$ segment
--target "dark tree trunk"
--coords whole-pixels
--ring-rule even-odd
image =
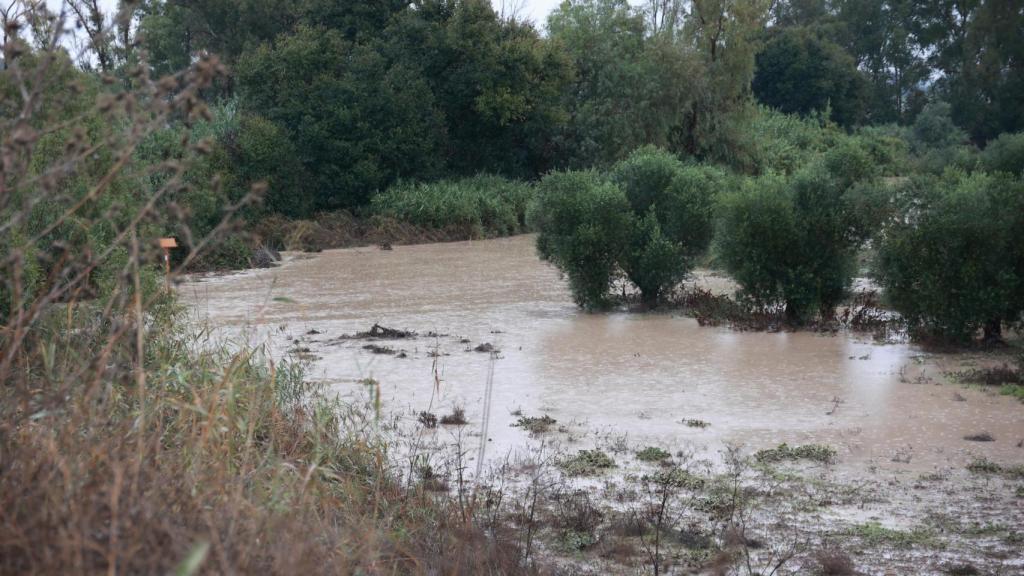
[[[786,302],[785,309],[785,317],[787,325],[795,326],[799,326],[802,322],[799,309],[791,302]]]
[[[983,331],[983,342],[991,344],[1003,342],[1002,335],[1002,323],[1001,318],[994,318],[989,320],[984,324]]]

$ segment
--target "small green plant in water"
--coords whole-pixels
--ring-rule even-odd
[[[637,459],[644,462],[658,462],[666,460],[670,458],[672,454],[660,448],[651,446],[643,449],[636,454]]]
[[[616,467],[614,460],[602,451],[597,449],[592,450],[581,450],[574,456],[568,458],[560,462],[559,465],[568,476],[589,476],[594,475],[604,470]]]
[[[909,532],[885,527],[876,521],[853,526],[851,535],[859,537],[869,545],[874,546],[887,544],[897,548],[907,548],[928,543],[932,537],[931,533],[924,529],[915,529]]]
[[[700,490],[705,486],[705,480],[684,469],[676,467],[666,469],[662,470],[652,475],[643,477],[643,481],[651,483],[664,488],[694,490]]]
[[[561,538],[561,542],[565,549],[571,552],[576,552],[584,550],[592,546],[597,543],[597,538],[595,534],[570,530],[562,534]]]
[[[709,427],[711,423],[698,419],[685,419],[681,422],[688,427],[695,428],[701,428],[701,429]]]
[[[809,460],[826,464],[833,464],[836,459],[836,450],[826,445],[811,444],[791,447],[784,443],[775,448],[760,450],[755,455],[755,459],[760,463],[772,463],[784,461]]]
[[[1024,385],[1018,384],[1003,384],[1000,389],[1000,395],[1010,396],[1015,398],[1024,403]]]
[[[538,417],[529,417],[520,415],[516,423],[511,426],[523,428],[532,434],[540,434],[548,432],[553,425],[558,422],[546,414],[544,416]]]
[[[999,464],[982,457],[976,459],[967,465],[967,470],[973,473],[980,474],[1000,474],[1004,469]]]

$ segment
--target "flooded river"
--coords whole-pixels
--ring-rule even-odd
[[[214,327],[261,342],[269,340],[280,353],[298,343],[316,357],[309,371],[345,397],[366,398],[365,377],[379,381],[383,409],[413,424],[422,409],[441,414],[463,405],[477,441],[489,376],[493,392],[488,430],[488,454],[502,456],[535,442],[513,425],[518,415],[549,415],[566,428],[562,436],[577,448],[591,448],[600,436],[625,435],[630,443],[693,450],[713,457],[727,442],[755,449],[784,443],[825,443],[837,448],[840,467],[862,469],[866,466],[915,470],[962,465],[977,455],[1014,464],[1024,461],[1024,406],[1011,398],[945,383],[948,359],[925,354],[911,345],[877,345],[860,336],[805,333],[756,333],[698,326],[695,320],[675,315],[626,313],[586,314],[577,310],[558,271],[537,259],[532,235],[496,240],[396,247],[391,252],[372,248],[334,250],[311,256],[297,255],[278,267],[183,283],[181,292]],[[362,340],[335,340],[338,336],[367,330],[374,324],[419,332],[416,339],[376,342],[406,352],[406,358],[370,353]],[[962,437],[984,431],[995,437],[995,442],[968,442]],[[471,349],[488,342],[501,351],[494,356]],[[686,426],[687,418],[708,422],[705,428]],[[442,382],[435,390],[434,369]]]

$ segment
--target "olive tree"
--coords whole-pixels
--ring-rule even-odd
[[[636,150],[628,157],[614,166],[611,174],[612,180],[619,185],[629,202],[633,224],[630,242],[620,264],[630,281],[637,287],[645,304],[655,306],[666,291],[677,285],[692,268],[694,258],[706,250],[711,238],[714,197],[726,177],[721,170],[702,166],[686,165],[671,153],[652,146],[646,146]]]
[[[533,212],[533,226],[539,231],[538,246],[541,256],[557,264],[568,276],[577,302],[585,308],[599,308],[610,304],[608,292],[615,278],[623,274],[637,289],[645,305],[655,307],[666,292],[679,284],[692,267],[695,258],[707,249],[712,235],[714,197],[727,180],[726,174],[718,168],[685,164],[670,153],[652,146],[639,148],[614,166],[607,177],[591,172],[554,173],[542,180]]]
[[[896,219],[883,236],[879,251],[877,273],[892,305],[917,329],[930,336],[952,341],[969,341],[979,329],[984,329],[986,339],[998,339],[1003,321],[1017,319],[1024,308],[1024,248],[1021,241],[1024,236],[1024,183],[1007,175],[948,173],[934,182],[935,189],[902,218]]]
[[[632,228],[628,200],[617,186],[593,171],[550,173],[537,185],[537,197],[529,213],[530,225],[539,232],[537,243],[538,252],[542,259],[552,262],[567,276],[576,304],[587,309],[601,309],[610,305],[609,295],[611,284],[618,272],[618,264]]]
[[[784,306],[787,321],[797,325],[816,313],[829,320],[851,283],[855,269],[855,253],[878,223],[879,205],[886,202],[884,191],[874,180],[875,169],[870,153],[856,140],[836,147],[789,177],[770,175],[748,180],[736,190],[725,195],[721,202],[716,234],[716,252],[721,262],[742,287],[742,295],[761,307]]]

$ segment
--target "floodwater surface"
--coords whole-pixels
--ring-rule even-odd
[[[429,410],[441,416],[456,405],[464,407],[478,442],[488,381],[492,388],[487,454],[500,456],[531,445],[527,433],[513,426],[519,414],[556,418],[567,441],[580,448],[591,448],[600,436],[623,435],[632,443],[714,455],[727,443],[757,449],[784,443],[823,443],[837,448],[840,467],[862,468],[869,465],[917,470],[963,464],[978,455],[1008,463],[1024,461],[1024,406],[1011,398],[943,383],[942,360],[905,344],[874,345],[869,338],[846,334],[736,332],[727,328],[700,327],[694,319],[665,313],[586,314],[576,308],[559,272],[536,257],[533,235],[502,239],[396,247],[391,252],[372,248],[346,249],[291,257],[279,267],[187,282],[179,289],[213,327],[260,342],[269,341],[278,352],[300,345],[316,357],[309,372],[345,397],[366,398],[365,377],[379,381],[383,408],[413,424],[419,411]],[[364,340],[336,340],[341,335],[365,331],[375,324],[418,332],[416,339],[375,342],[407,353],[405,358],[370,353]],[[963,436],[986,431],[995,442],[968,442]],[[494,355],[471,350],[483,342],[501,351]],[[705,428],[686,426],[688,418],[707,422]],[[722,287],[721,278],[709,278],[707,284]]]

